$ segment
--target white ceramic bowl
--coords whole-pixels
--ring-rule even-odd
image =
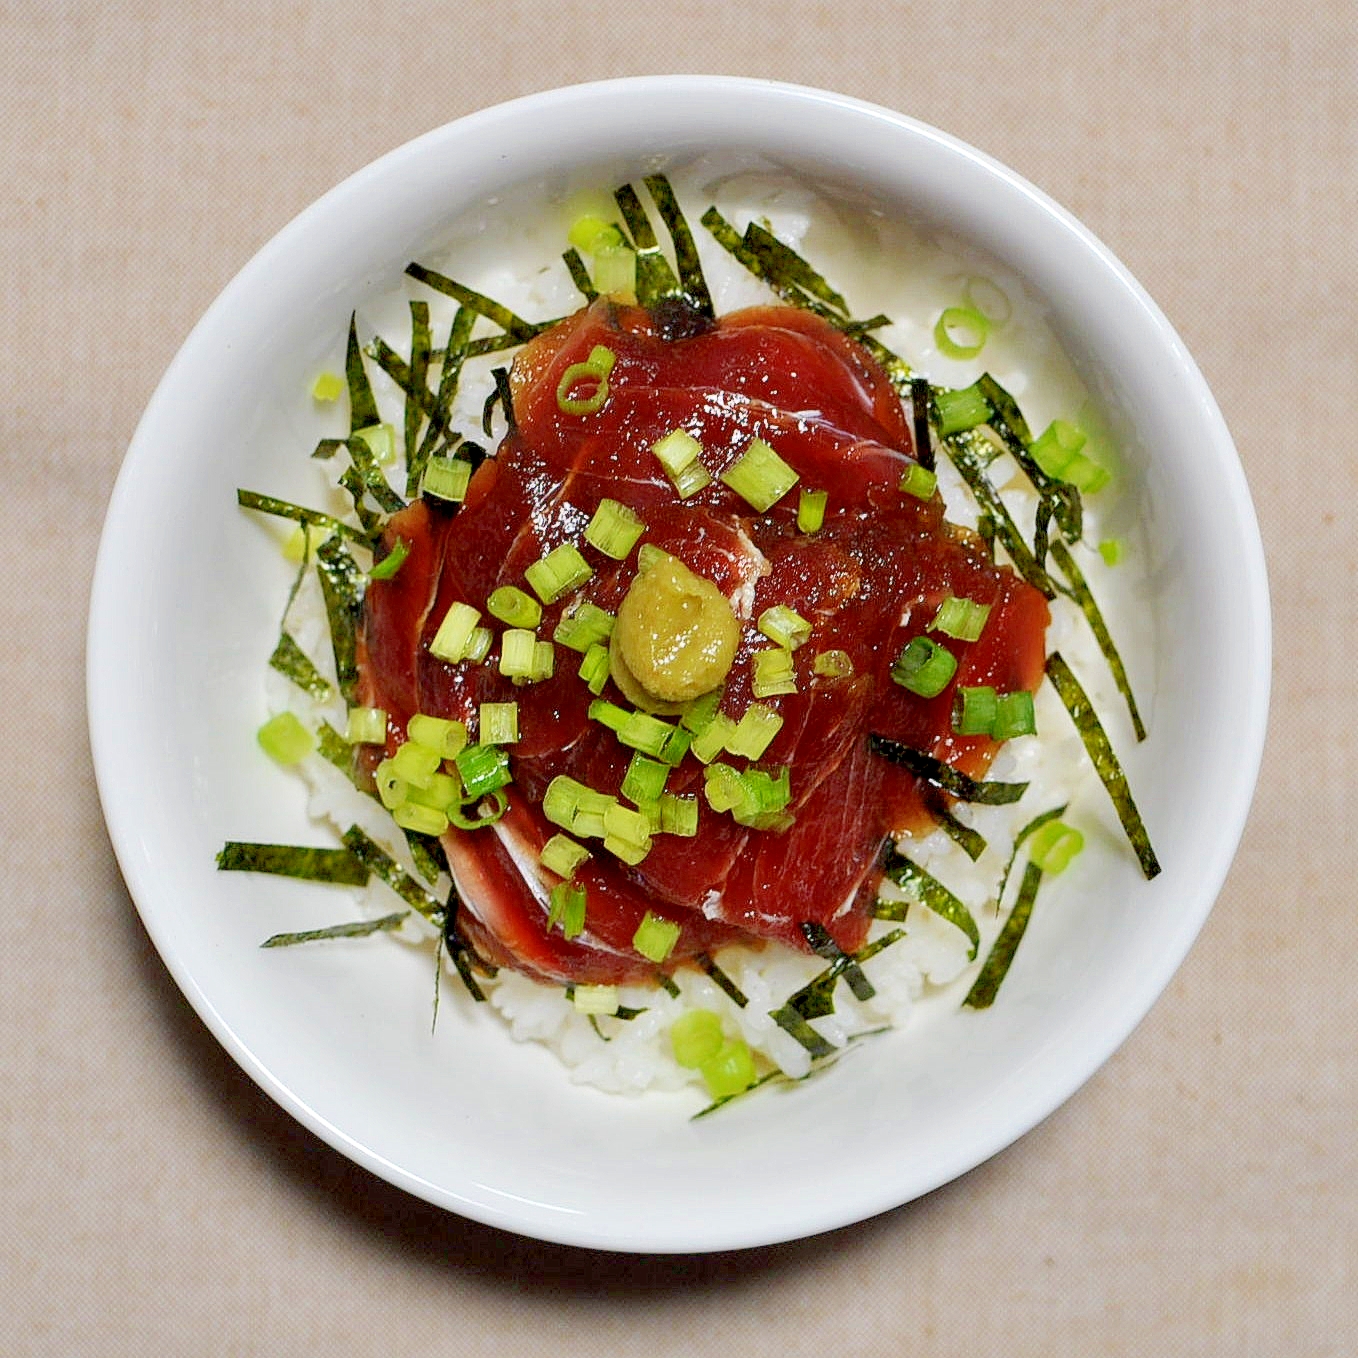
[[[114,494],[98,560],[89,631],[89,710],[99,789],[124,876],[167,967],[218,1040],[271,1096],[331,1145],[395,1184],[458,1213],[543,1239],[622,1250],[693,1251],[756,1245],[823,1231],[902,1204],[985,1160],[1059,1105],[1112,1053],[1159,995],[1195,937],[1223,881],[1245,819],[1261,753],[1270,672],[1267,597],[1259,535],[1237,457],[1211,394],[1172,328],[1129,274],[1079,223],[1011,171],[942,133],[895,113],[818,91],[742,80],[681,77],[616,81],[541,94],[473,115],[404,146],[350,178],[281,231],[224,290],[175,358],[137,430]],[[1034,288],[1074,362],[1122,431],[1127,491],[1144,531],[1156,641],[1151,683],[1152,740],[1125,758],[1165,871],[1147,884],[1125,852],[1101,869],[1080,929],[1036,919],[995,1009],[871,1042],[827,1078],[690,1123],[669,1096],[633,1100],[574,1087],[544,1051],[512,1043],[493,1019],[429,1029],[429,961],[402,945],[260,952],[258,941],[296,913],[298,884],[214,872],[213,857],[224,838],[311,838],[294,784],[271,771],[250,738],[261,717],[261,666],[273,644],[286,569],[233,500],[238,484],[305,497],[312,411],[297,395],[334,352],[351,310],[398,286],[406,262],[438,255],[453,220],[475,208],[493,233],[515,230],[496,210],[529,186],[596,180],[603,188],[701,155],[746,160],[754,152],[779,172],[946,231],[997,258]]]

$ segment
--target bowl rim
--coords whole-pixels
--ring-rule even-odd
[[[231,1057],[275,1102],[335,1149],[405,1191],[471,1218],[530,1236],[567,1244],[654,1253],[746,1248],[819,1233],[877,1214],[930,1191],[993,1156],[1066,1101],[1117,1049],[1154,1004],[1193,943],[1219,894],[1244,829],[1262,757],[1271,683],[1268,587],[1257,521],[1235,446],[1207,383],[1168,320],[1119,260],[1076,218],[1020,175],[977,148],[907,114],[815,87],[738,76],[666,75],[624,77],[541,91],[478,110],[409,140],[356,171],[301,211],[252,256],[221,291],[171,360],[135,430],[112,494],[95,564],[87,638],[87,712],[98,790],[119,866],[148,933],[180,990]],[[827,110],[834,116],[851,115],[930,144],[949,157],[960,157],[1026,201],[1115,281],[1128,302],[1142,311],[1199,401],[1199,418],[1215,431],[1215,451],[1221,461],[1223,504],[1236,522],[1243,550],[1241,588],[1254,605],[1243,703],[1248,716],[1239,747],[1235,801],[1218,809],[1218,831],[1202,876],[1200,898],[1165,952],[1160,971],[1125,991],[1101,1036],[1068,1071],[993,1133],[941,1160],[933,1174],[893,1201],[814,1204],[777,1225],[652,1231],[621,1238],[603,1226],[478,1201],[427,1182],[355,1140],[289,1089],[241,1039],[186,965],[147,900],[152,893],[141,855],[131,848],[139,833],[113,773],[118,761],[117,719],[98,683],[118,652],[116,631],[118,524],[128,512],[136,481],[150,474],[156,452],[149,430],[206,333],[279,255],[286,255],[355,194],[451,141],[482,135],[497,124],[563,118],[569,110],[620,100],[655,99],[662,91],[669,100],[735,99],[780,109]]]

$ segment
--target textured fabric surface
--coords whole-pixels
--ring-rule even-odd
[[[3,915],[0,1285],[9,1353],[54,1355],[331,1353],[642,1354],[1350,1354],[1358,1340],[1358,1158],[1352,1060],[1358,1005],[1344,969],[1356,952],[1354,799],[1358,477],[1348,413],[1358,401],[1353,223],[1358,219],[1358,19],[1350,0],[1320,0],[1300,11],[1260,0],[1153,3],[825,3],[785,0],[608,7],[581,3],[64,3],[0,3],[0,218],[7,370],[0,425],[8,530],[0,543],[0,625],[10,697],[0,810],[9,904]],[[1081,218],[1122,258],[1176,325],[1207,376],[1235,436],[1256,500],[1270,565],[1276,644],[1274,711],[1259,793],[1237,862],[1203,935],[1161,1002],[1109,1064],[1057,1113],[1006,1152],[925,1200],[825,1238],[725,1257],[611,1258],[517,1239],[439,1212],[368,1176],[298,1127],[233,1066],[182,999],[146,938],[112,856],[93,785],[84,720],[84,623],[100,525],[119,463],[145,402],[186,333],[228,278],[292,215],[349,172],[416,134],[494,100],[585,78],[674,70],[762,75],[833,88],[918,115],[1005,160]]]

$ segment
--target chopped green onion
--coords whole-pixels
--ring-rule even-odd
[[[603,498],[584,532],[585,540],[605,555],[617,560],[625,559],[647,528],[644,521],[630,508],[612,499]]]
[[[651,543],[642,543],[638,551],[637,568],[639,572],[643,573],[662,563],[676,559],[669,553]]]
[[[426,786],[422,787],[411,783],[407,790],[406,801],[447,813],[450,807],[461,801],[461,791],[458,780],[450,774],[437,771],[430,777]]]
[[[761,759],[784,723],[782,715],[768,705],[756,702],[749,705],[738,721],[733,724],[724,736],[724,748],[733,755],[753,760]],[[729,724],[730,718],[721,718]]]
[[[648,910],[633,935],[632,946],[640,954],[657,965],[666,961],[678,940],[681,931],[679,924],[656,915]]]
[[[798,475],[778,454],[770,445],[760,438],[754,438],[736,461],[721,474],[721,481],[742,497],[758,512],[764,513],[798,482]]]
[[[586,213],[575,220],[568,233],[568,242],[578,249],[592,255],[603,249],[617,246],[622,243],[622,236],[617,227],[602,217],[592,213]]]
[[[1080,831],[1057,819],[1046,822],[1030,837],[1030,858],[1043,872],[1052,875],[1062,872],[1081,851],[1084,845],[1084,837]]]
[[[704,794],[709,805],[715,811],[721,813],[731,811],[740,804],[746,795],[744,783],[739,770],[722,762],[711,763],[704,771],[705,777]]]
[[[994,739],[1003,741],[1022,735],[1034,734],[1036,730],[1033,695],[1024,689],[1002,694],[998,699],[996,716],[991,732]]]
[[[953,729],[960,735],[991,735],[999,706],[996,691],[992,686],[959,686],[955,693],[952,720]]]
[[[537,639],[534,632],[520,628],[511,628],[502,633],[499,672],[509,678],[523,678],[531,674],[533,668],[534,650]]]
[[[934,494],[937,486],[937,473],[918,463],[912,463],[900,479],[899,490],[921,500],[930,500]]]
[[[672,729],[660,750],[659,758],[670,767],[676,767],[681,763],[691,747],[694,738],[691,732],[681,726]]]
[[[926,698],[932,698],[943,692],[956,671],[957,663],[955,656],[947,649],[925,636],[917,636],[908,643],[892,666],[890,672],[892,680],[909,691]]]
[[[437,836],[447,831],[449,823],[446,813],[411,801],[406,801],[392,810],[392,817],[396,824],[402,828],[422,834]]]
[[[814,673],[827,677],[836,678],[851,676],[854,672],[852,659],[847,652],[837,649],[822,651],[816,656],[813,666]]]
[[[512,782],[508,753],[499,745],[484,742],[469,746],[458,754],[454,759],[464,791],[469,799],[477,800],[507,785]]]
[[[724,688],[719,686],[695,698],[689,702],[680,718],[680,726],[696,735],[706,729],[717,713],[723,696]]]
[[[973,428],[990,420],[994,413],[986,396],[978,385],[974,384],[967,387],[954,390],[935,389],[934,401],[938,417],[939,435],[944,437]]]
[[[699,819],[699,808],[697,798],[693,796],[682,796],[664,792],[659,799],[660,823],[658,832],[684,837],[693,837],[697,834]]]
[[[398,537],[391,550],[379,561],[375,563],[369,572],[369,578],[373,580],[388,580],[395,576],[409,555],[410,545],[403,539]]]
[[[591,856],[589,850],[564,834],[557,833],[552,835],[543,846],[539,856],[541,864],[564,879],[569,879]]]
[[[952,359],[971,359],[983,349],[991,324],[985,314],[971,306],[952,306],[944,309],[937,321],[933,333],[936,346],[941,353]]]
[[[1125,542],[1119,538],[1107,538],[1099,542],[1098,549],[1100,555],[1105,564],[1110,567],[1117,566],[1123,560],[1125,552]]]
[[[587,652],[593,646],[606,642],[611,635],[615,621],[614,615],[587,601],[583,601],[561,617],[553,633],[553,641],[579,652]]]
[[[577,1012],[589,1015],[611,1015],[617,1012],[619,1003],[617,987],[613,985],[575,985],[572,989],[572,1002]]]
[[[729,810],[737,823],[761,830],[785,830],[791,823],[791,818],[785,811],[791,799],[790,772],[786,767],[781,767],[776,776],[764,769],[750,768],[739,775],[743,789],[740,798]]]
[[[549,641],[538,639],[534,643],[530,672],[521,680],[515,679],[516,684],[521,682],[534,683],[542,682],[552,677],[554,670],[554,648]]]
[[[466,652],[464,659],[472,663],[479,664],[484,662],[489,655],[493,644],[494,636],[489,628],[482,626],[477,626],[472,631],[467,643]]]
[[[564,937],[568,940],[578,936],[583,930],[587,911],[587,893],[583,885],[563,881],[552,888],[549,895],[548,930],[560,923]]]
[[[969,599],[948,595],[941,603],[929,628],[963,641],[974,642],[981,636],[992,606]]]
[[[485,745],[500,745],[514,743],[518,740],[518,703],[512,702],[482,702],[479,707],[479,727],[480,741]]]
[[[828,500],[828,491],[803,488],[799,494],[797,521],[798,531],[808,534],[816,533],[823,526]]]
[[[431,456],[426,464],[420,482],[420,495],[431,496],[450,502],[460,502],[465,499],[472,472],[471,463],[463,458],[439,456]]]
[[[662,757],[675,727],[645,712],[637,711],[628,714],[621,728],[616,731],[617,739],[626,746],[658,758]]]
[[[752,691],[757,699],[797,692],[792,653],[781,646],[757,650],[752,653]]]
[[[525,569],[525,578],[544,604],[551,604],[563,595],[578,587],[592,576],[593,571],[579,551],[572,543],[562,543]]]
[[[296,715],[289,711],[283,711],[266,721],[257,731],[257,739],[263,750],[278,763],[285,765],[298,763],[316,748],[316,739],[312,732],[303,725]]]
[[[1070,422],[1058,419],[1052,421],[1045,431],[1032,443],[1030,450],[1034,462],[1049,476],[1072,485],[1086,493],[1094,493],[1103,487],[1111,477],[1108,470],[1093,461],[1081,451],[1086,441],[1084,433]]]
[[[351,437],[362,441],[367,447],[376,463],[381,466],[391,465],[396,459],[395,431],[391,423],[379,423],[352,431]]]
[[[594,643],[587,649],[578,669],[578,675],[586,684],[592,694],[598,696],[606,685],[610,672],[609,652],[602,644]]]
[[[701,446],[698,440],[683,428],[677,428],[653,444],[651,451],[658,459],[681,499],[688,499],[711,483],[711,476],[698,458]]]
[[[387,731],[387,713],[383,709],[371,707],[353,707],[348,710],[345,739],[351,744],[370,744],[379,745],[385,743]]]
[[[635,294],[637,257],[634,250],[623,244],[599,248],[594,254],[594,279],[598,291],[605,296],[630,296]]]
[[[690,747],[691,752],[701,763],[708,764],[728,747],[737,729],[738,724],[725,714],[718,712],[713,715],[711,719],[701,732],[695,735]],[[781,726],[782,717],[777,718]]]
[[[506,585],[493,590],[487,601],[487,611],[495,618],[513,628],[535,629],[541,620],[542,610],[538,601],[524,591],[513,585]]]
[[[728,1098],[743,1091],[755,1082],[756,1071],[752,1053],[747,1043],[738,1038],[723,1042],[717,1054],[703,1063],[700,1069],[709,1091],[714,1098]]]
[[[414,740],[409,740],[400,746],[391,759],[391,766],[396,774],[414,787],[427,788],[433,776],[437,772],[443,757],[438,749],[432,749]]]
[[[681,1014],[670,1027],[670,1043],[675,1060],[679,1065],[689,1069],[697,1069],[717,1056],[723,1044],[723,1032],[720,1016],[711,1010],[694,1009]]]
[[[793,651],[808,640],[812,629],[812,624],[786,605],[778,604],[763,611],[757,621],[757,630],[778,645]]]
[[[282,553],[285,559],[293,563],[299,563],[310,559],[314,545],[318,545],[325,535],[318,526],[305,523],[297,523],[283,544]]]
[[[621,795],[636,804],[659,799],[671,770],[669,765],[637,752],[633,754],[621,785]]]
[[[479,623],[480,617],[479,610],[461,601],[450,606],[429,644],[429,650],[435,657],[450,663],[456,663],[466,658],[473,633]]]
[[[332,371],[326,370],[318,374],[311,389],[311,395],[317,402],[330,403],[336,400],[345,390],[345,381]]]
[[[393,810],[408,799],[410,786],[407,780],[398,773],[391,759],[383,759],[374,771],[374,780],[380,801],[389,810]]]
[[[557,407],[564,413],[575,415],[595,414],[606,403],[609,393],[608,378],[616,359],[614,352],[603,345],[595,345],[586,361],[567,366],[560,379],[556,392]],[[593,384],[593,390],[587,397],[573,396],[572,391],[582,384]]]

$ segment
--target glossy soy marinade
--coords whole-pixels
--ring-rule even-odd
[[[809,924],[849,952],[866,940],[884,837],[930,826],[940,795],[870,750],[868,733],[884,736],[977,775],[996,748],[989,737],[955,735],[950,717],[958,685],[1034,690],[1042,678],[1047,601],[1008,569],[994,565],[978,539],[945,523],[938,495],[922,499],[900,488],[913,461],[908,421],[890,381],[857,343],[807,311],[763,306],[705,323],[600,301],[536,338],[517,355],[511,374],[513,428],[495,456],[479,466],[460,511],[431,500],[415,502],[385,527],[386,549],[401,539],[411,551],[397,575],[369,586],[360,656],[364,701],[389,712],[390,754],[414,711],[474,722],[480,702],[517,702],[519,718],[507,812],[493,828],[449,831],[443,841],[464,905],[460,927],[485,959],[548,981],[598,983],[654,978],[658,967],[633,947],[634,933],[648,912],[680,926],[664,970],[732,941],[770,940],[806,950]],[[752,655],[772,644],[755,626],[765,609],[785,604],[811,623],[811,636],[791,654],[797,691],[762,699],[784,723],[758,764],[789,773],[791,824],[781,829],[750,829],[707,805],[703,764],[690,754],[672,771],[665,790],[698,798],[698,835],[656,834],[644,859],[628,866],[595,843],[575,878],[588,894],[585,931],[570,941],[548,925],[548,893],[557,880],[537,859],[555,829],[540,806],[551,779],[564,774],[604,793],[618,794],[632,753],[588,714],[593,695],[577,674],[579,655],[557,644],[551,679],[517,686],[492,664],[440,661],[428,647],[449,607],[462,602],[482,610],[495,587],[524,584],[524,570],[561,542],[577,545],[594,572],[583,585],[545,608],[537,636],[550,639],[561,616],[585,599],[613,613],[636,576],[638,549],[616,562],[583,542],[583,530],[605,496],[631,507],[646,524],[642,543],[673,555],[729,598],[742,630],[719,708],[734,720],[752,703]],[[940,603],[950,594],[990,606],[986,627],[975,643],[943,638],[959,662],[951,683],[934,698],[921,698],[892,681],[889,668],[911,638],[928,634]],[[798,485],[761,513],[720,477],[757,437],[798,473]],[[557,398],[562,375],[602,345],[613,355],[606,399],[597,410],[571,414]],[[651,449],[676,428],[697,437],[711,484],[683,500]],[[812,534],[797,529],[800,490],[827,492],[824,524]],[[840,651],[850,663],[817,673],[816,659]],[[611,684],[602,697],[630,707]]]

